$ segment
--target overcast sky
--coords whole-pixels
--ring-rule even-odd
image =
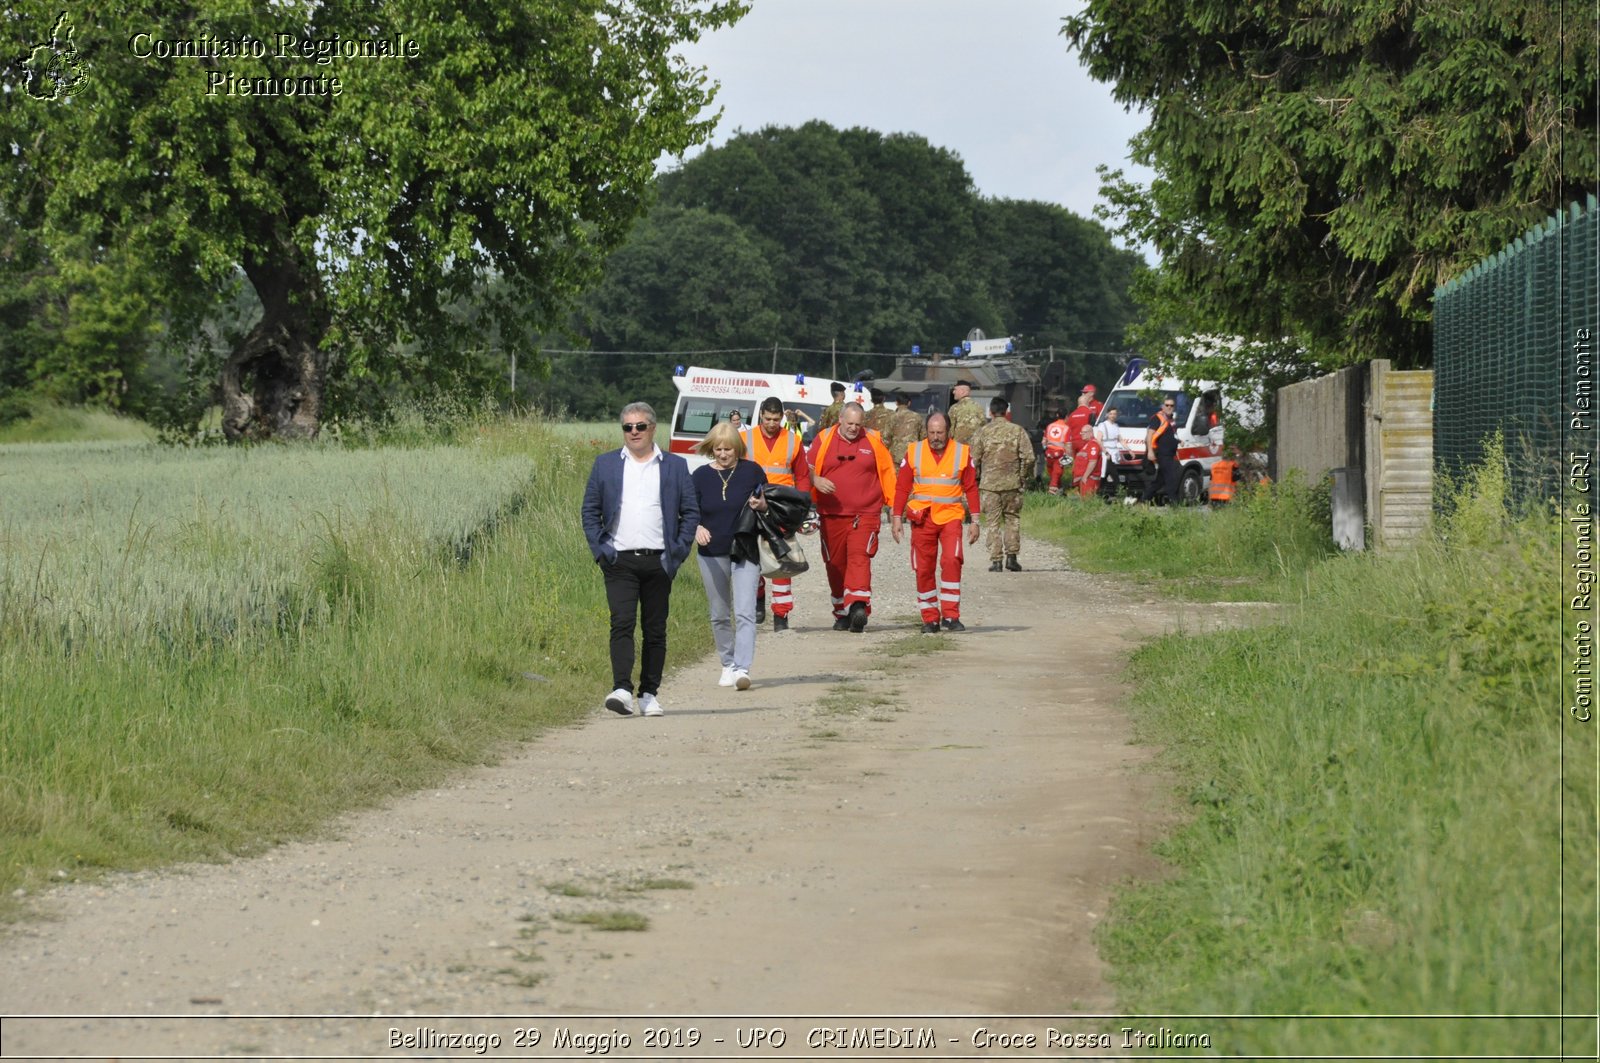
[[[794,126],[818,118],[838,127],[864,126],[884,133],[914,133],[961,156],[981,195],[1055,202],[1088,219],[1100,198],[1096,165],[1107,164],[1148,181],[1150,172],[1127,161],[1127,140],[1143,126],[1141,115],[1127,113],[1111,98],[1110,87],[1091,79],[1059,33],[1062,17],[1082,6],[1079,0],[754,0],[751,12],[733,26],[705,36],[683,54],[722,84],[717,98],[725,112],[712,143],[721,144],[739,130],[754,131],[768,125]]]

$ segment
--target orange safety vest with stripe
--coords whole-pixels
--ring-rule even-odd
[[[786,428],[780,431],[779,440],[769,443],[765,434],[758,428],[753,427],[743,430],[747,455],[765,470],[768,484],[795,487],[796,482],[791,465],[799,450],[800,444],[794,433]]]
[[[1235,463],[1227,460],[1220,460],[1212,464],[1208,497],[1211,503],[1231,501],[1234,495],[1235,485],[1234,477]]]
[[[961,485],[962,471],[970,462],[970,447],[950,440],[942,456],[935,453],[927,441],[923,440],[908,449],[907,458],[913,473],[912,485],[906,508],[907,512],[926,509],[933,524],[942,525],[965,516],[964,495]]]
[[[1046,450],[1055,452],[1064,453],[1068,446],[1069,425],[1065,419],[1058,419],[1048,425],[1044,434],[1044,445]]]
[[[1165,413],[1158,411],[1156,415],[1158,427],[1153,429],[1150,438],[1149,457],[1157,457],[1157,451],[1165,443],[1174,455],[1176,451],[1176,436],[1173,420],[1167,417]]]

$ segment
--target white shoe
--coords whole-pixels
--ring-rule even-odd
[[[633,716],[633,699],[630,691],[623,688],[618,688],[605,698],[604,704],[607,709],[623,716]]]
[[[750,688],[752,682],[750,677],[748,671],[740,669],[734,673],[734,680],[733,684],[737,689],[742,691]]]
[[[664,715],[664,709],[654,694],[641,694],[639,701],[642,715],[646,717],[658,717]]]
[[[735,669],[731,666],[724,666],[718,683],[719,687],[731,687],[735,685]]]

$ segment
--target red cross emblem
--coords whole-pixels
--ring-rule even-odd
[[[798,396],[803,399],[807,396],[807,390],[803,387],[802,387],[797,390]]]

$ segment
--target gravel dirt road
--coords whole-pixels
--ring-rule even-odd
[[[1069,570],[1060,551],[1026,543],[1023,574],[989,573],[981,543],[964,574],[964,634],[918,635],[905,547],[885,542],[876,564],[878,613],[864,635],[832,632],[820,570],[799,579],[793,631],[760,635],[753,690],[719,689],[716,660],[670,661],[662,718],[617,717],[598,706],[585,722],[509,751],[500,763],[339,823],[326,839],[287,845],[259,858],[63,886],[39,903],[43,916],[0,940],[3,1056],[437,1058],[478,1055],[461,1037],[499,1037],[483,1054],[546,1057],[565,1028],[573,1059],[590,1056],[572,1031],[619,1031],[610,1055],[760,1057],[759,1046],[736,1046],[758,1028],[781,1029],[787,1058],[809,1058],[810,1016],[1053,1016],[1115,1009],[1092,938],[1118,880],[1158,872],[1148,848],[1170,815],[1146,748],[1131,745],[1122,669],[1134,645],[1204,610],[1156,603],[1126,584]],[[698,1029],[699,1046],[645,1031]],[[972,1023],[946,1020],[938,1036],[967,1038]]]

